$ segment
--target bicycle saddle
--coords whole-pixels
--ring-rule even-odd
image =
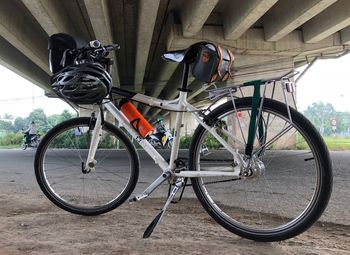
[[[192,63],[195,59],[199,46],[208,43],[206,42],[200,42],[193,44],[187,48],[186,49],[170,51],[163,54],[162,53],[162,57],[165,61],[166,60],[179,63],[185,61],[189,63]]]
[[[170,51],[163,54],[162,57],[163,59],[174,62],[178,62],[178,63],[183,61],[185,57],[188,50],[189,49],[183,49],[185,50],[180,50]]]

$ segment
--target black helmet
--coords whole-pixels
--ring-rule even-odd
[[[61,97],[70,101],[77,104],[91,104],[100,102],[107,96],[111,89],[112,85],[112,80],[110,75],[100,64],[96,63],[85,63],[77,65],[72,65],[65,68],[56,74],[52,76],[51,81],[52,87],[55,92]]]

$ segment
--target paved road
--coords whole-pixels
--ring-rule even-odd
[[[33,161],[35,150],[27,150],[25,151],[13,149],[14,150],[0,150],[0,160],[1,164],[0,169],[0,183],[2,196],[6,196],[6,192],[15,192],[28,193],[28,197],[33,195],[40,196],[42,194],[37,185],[34,174],[33,165]],[[350,166],[350,151],[344,152],[332,152],[332,157],[334,169],[334,186],[331,200],[327,209],[321,219],[323,221],[350,225]],[[155,166],[150,158],[141,152],[140,154],[141,164],[141,170],[138,184],[136,188],[135,192],[140,192],[152,182],[161,172],[159,168]],[[157,190],[153,196],[160,196],[165,197],[167,192],[168,185],[164,185]],[[192,189],[187,189],[186,196],[194,197]],[[182,151],[182,156],[186,155],[186,151]]]

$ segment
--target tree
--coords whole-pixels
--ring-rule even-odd
[[[14,122],[14,127],[16,132],[17,132],[23,129],[27,126],[26,120],[25,119],[21,117],[17,117]]]
[[[48,125],[51,129],[52,128],[58,124],[60,123],[60,115],[56,114],[52,115],[50,115],[47,119]]]
[[[0,130],[9,131],[14,131],[15,129],[11,122],[9,121],[0,120]]]
[[[72,118],[76,116],[75,115],[71,113],[67,110],[65,110],[60,114],[56,114],[52,115],[47,118],[48,126],[51,128],[60,123],[64,121]]]
[[[33,121],[36,123],[37,128],[40,133],[46,133],[50,128],[48,125],[47,118],[43,110],[44,109],[39,108],[33,110],[26,119],[27,121],[27,123],[29,123]]]
[[[4,115],[4,119],[13,119],[13,115],[11,114],[5,113]]]
[[[64,121],[72,118],[75,117],[74,115],[67,110],[64,110],[60,115],[60,122],[63,122]]]
[[[316,127],[322,135],[331,135],[333,132],[331,124],[331,119],[335,118],[337,115],[337,113],[334,108],[332,104],[328,103],[319,102],[315,102],[310,107],[309,105],[307,109],[304,113],[304,114]]]

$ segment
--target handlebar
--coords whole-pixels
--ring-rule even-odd
[[[74,54],[85,53],[89,53],[93,55],[97,55],[98,56],[103,57],[107,56],[109,52],[115,50],[119,50],[120,48],[121,47],[117,44],[114,44],[103,46],[101,42],[97,40],[92,40],[94,41],[91,41],[84,47],[83,48],[70,50],[71,53]]]

